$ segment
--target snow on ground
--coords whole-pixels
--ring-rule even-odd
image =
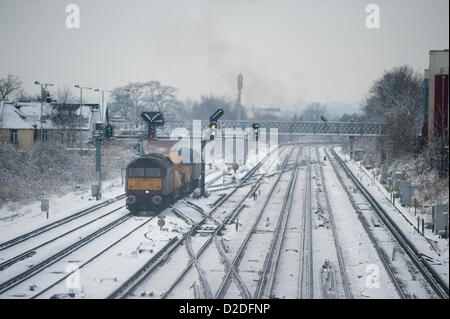
[[[287,222],[285,237],[282,244],[280,257],[278,265],[277,276],[273,288],[273,297],[278,298],[283,298],[294,299],[298,297],[299,286],[300,282],[300,275],[299,271],[301,268],[300,260],[301,248],[300,246],[302,233],[302,217],[304,213],[303,206],[306,183],[306,171],[305,167],[299,167],[295,188],[293,191],[293,197],[290,211]],[[286,285],[287,281],[291,284]]]
[[[91,195],[91,190],[87,187],[83,187],[71,193],[63,195],[54,195],[49,197],[49,219],[46,218],[46,212],[41,212],[40,201],[35,201],[27,205],[20,206],[20,203],[9,203],[0,208],[0,242],[8,240],[63,218],[107,200],[111,199],[125,192],[120,179],[116,180],[103,182],[103,196],[101,200],[97,201]]]
[[[336,281],[337,291],[337,298],[345,298],[345,296],[337,254],[334,241],[334,236],[330,222],[330,214],[336,214],[327,205],[319,167],[318,165],[322,165],[316,155],[314,149],[311,149],[312,163],[313,168],[311,178],[311,185],[312,191],[311,206],[313,234],[313,248],[314,256],[313,260],[314,268],[314,280],[317,284],[315,286],[315,296],[320,297],[322,293],[321,284],[321,272],[322,266],[327,259],[333,268]],[[325,182],[327,186],[327,180]]]
[[[390,201],[390,194],[381,184],[373,180],[372,175],[355,161],[350,160],[349,156],[343,153],[340,147],[335,148],[337,153],[346,163],[355,175],[359,177],[365,187],[389,215],[407,237],[415,246],[422,253],[433,258],[436,262],[430,263],[447,283],[449,283],[449,248],[448,239],[441,239],[432,233],[430,229],[425,229],[425,237],[418,233],[416,226],[417,222],[413,209],[408,209],[397,203],[395,208]],[[432,246],[426,238],[427,238],[436,244]]]
[[[340,234],[340,242],[343,252],[350,287],[353,298],[370,298],[395,299],[399,297],[374,248],[360,222],[356,213],[345,191],[342,187],[332,167],[328,163],[323,166],[323,172],[327,183],[327,187],[330,200],[331,208],[334,214],[337,232]],[[374,269],[379,275],[379,285],[375,283],[371,283],[371,274]]]
[[[387,262],[395,277],[399,282],[401,288],[408,298],[420,298],[422,299],[437,298],[437,295],[431,289],[426,281],[421,275],[415,266],[407,255],[399,245],[396,240],[372,208],[365,198],[359,191],[355,191],[354,183],[349,179],[345,173],[340,167],[338,163],[334,163],[346,187],[349,191],[351,197],[360,211],[360,215],[366,223],[379,248],[381,249],[383,255],[387,257]]]

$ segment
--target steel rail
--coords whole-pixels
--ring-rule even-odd
[[[167,246],[167,247],[164,251],[160,251],[158,258],[153,258],[150,260],[118,288],[107,297],[109,299],[119,299],[126,298],[144,281],[174,253],[187,237],[194,233],[201,226],[212,217],[211,215],[216,211],[239,189],[237,188],[214,203],[213,208],[197,223],[193,225],[189,231],[185,233],[182,237],[178,239],[175,236],[173,244]],[[242,178],[240,183],[244,183],[254,175],[262,165],[270,156],[272,152],[256,165]],[[281,149],[277,149],[277,151],[281,151]]]
[[[295,188],[298,172],[298,167],[292,171],[292,175],[285,198],[284,198],[280,216],[277,225],[273,239],[262,270],[255,295],[258,300],[265,297],[271,298],[272,296],[273,287],[276,275],[275,276],[281,253],[281,249],[287,226],[287,222],[291,210],[293,195],[293,191]],[[265,290],[267,280],[268,281],[268,286]],[[270,277],[267,279],[266,278],[270,273]]]
[[[332,153],[346,173],[348,177],[352,180],[380,218],[412,261],[422,274],[428,283],[438,296],[444,299],[449,299],[449,287],[440,276],[423,257],[422,255],[414,245],[403,233],[392,219],[381,206],[354,175],[341,158],[336,153],[332,148]]]
[[[281,178],[283,174],[283,170],[286,166],[289,159],[294,149],[293,147],[291,151],[283,162],[281,171],[276,180],[272,186],[261,209],[258,214],[256,220],[247,234],[244,240],[241,244],[236,255],[233,260],[231,264],[232,269],[236,269],[239,262],[242,257],[244,251],[251,236],[254,232],[259,221],[262,215],[269,203],[273,193]],[[220,299],[223,298],[228,288],[230,281],[230,277],[233,270],[229,269],[223,279],[215,296],[216,299]]]
[[[68,273],[60,279],[55,282],[30,298],[30,299],[34,299],[41,295],[55,286],[64,280],[75,272],[75,271],[80,269],[84,267],[117,244],[148,223],[156,217],[151,217],[151,218],[144,222],[139,225],[114,242],[110,245],[85,262],[76,269]],[[158,252],[157,254],[154,256],[157,256]]]
[[[26,259],[35,255],[37,249],[41,248],[66,236],[69,234],[74,232],[101,219],[108,216],[125,207],[125,204],[111,211],[92,220],[55,237],[28,250],[20,254],[1,263],[0,264],[0,271],[5,269],[22,260]]]
[[[0,294],[2,294],[35,275],[71,253],[77,250],[100,236],[105,233],[121,224],[132,217],[131,213],[123,216],[108,224],[87,236],[76,242],[67,247],[41,262],[33,266],[27,270],[0,284]]]
[[[124,198],[125,198],[125,194],[122,194],[114,198],[107,200],[101,203],[95,205],[71,215],[63,218],[22,235],[2,243],[0,243],[0,251],[8,248],[18,244],[28,239],[36,236],[60,226],[80,217],[104,207]]]
[[[352,297],[349,286],[349,283],[346,271],[345,263],[341,247],[339,243],[338,233],[336,229],[333,210],[332,210],[325,179],[323,171],[322,162],[320,159],[320,155],[318,149],[319,148],[315,148],[316,152],[317,160],[318,161],[321,178],[324,193],[326,202],[327,210],[329,217],[330,222],[334,240],[334,243],[337,255],[340,272],[344,290],[345,297],[348,299]]]
[[[402,299],[406,299],[408,297],[403,290],[399,281],[394,274],[389,264],[388,260],[380,246],[375,238],[372,233],[368,224],[365,219],[361,215],[361,211],[355,202],[350,192],[347,187],[346,187],[341,175],[338,172],[336,167],[333,162],[332,157],[330,157],[326,149],[325,150],[326,154],[340,183],[345,191],[350,201],[352,206],[357,213],[359,219],[364,229],[368,235],[382,263],[384,268],[391,279],[393,283],[395,288]]]
[[[254,192],[257,187],[259,187],[259,182],[264,178],[265,174],[262,174],[259,178],[257,183],[253,185],[248,193],[243,197],[239,203],[221,224],[216,228],[214,232],[202,246],[199,250],[197,254],[197,259],[204,252],[211,242],[217,235],[231,220],[235,218],[235,214],[241,212],[241,207],[250,194]],[[174,281],[170,287],[166,290],[162,296],[163,299],[167,297],[169,294],[181,280],[192,266],[193,262],[192,260]],[[238,282],[238,288],[240,288],[243,295],[248,299],[250,296],[248,293],[248,289],[246,288],[244,283],[235,268],[232,267],[228,269],[230,273],[233,273],[234,277]],[[292,149],[288,157],[289,157],[293,150]],[[225,255],[225,259],[228,260],[226,257]]]

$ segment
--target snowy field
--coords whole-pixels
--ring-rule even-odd
[[[305,143],[281,147],[257,164],[255,159],[235,173],[222,168],[223,164],[207,165],[206,183],[211,196],[195,200],[190,196],[180,200],[155,217],[133,216],[125,209],[124,188],[120,180],[104,182],[104,197],[99,201],[93,200],[88,189],[81,189],[67,195],[50,197],[50,217],[40,210],[40,202],[18,207],[7,205],[0,210],[0,298],[284,298],[288,299],[303,298],[355,298],[360,299],[439,298],[396,242],[394,238],[330,153],[332,148],[324,144]],[[428,232],[422,237],[414,227],[414,217],[407,208],[392,205],[385,189],[366,171],[336,148],[337,153],[360,179],[365,187],[377,200],[414,245],[432,260],[431,264],[448,284],[448,241],[440,239]],[[105,205],[80,216],[75,214],[103,201]],[[49,230],[40,228],[67,219]],[[161,217],[166,223],[160,228],[157,223]],[[19,237],[17,242],[9,241]]]

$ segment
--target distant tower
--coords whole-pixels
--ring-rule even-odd
[[[243,86],[243,78],[242,74],[239,74],[237,78],[238,86],[238,96],[236,106],[237,120],[240,121],[241,119],[241,94]]]

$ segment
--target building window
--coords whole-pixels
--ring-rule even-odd
[[[18,144],[18,130],[10,130],[10,142],[13,144]]]
[[[76,137],[75,132],[69,132],[68,135],[68,139],[69,145],[71,145],[75,144],[76,140]]]
[[[53,135],[53,139],[55,142],[59,142],[62,143],[64,139],[64,134],[61,132],[54,132]]]
[[[42,130],[42,141],[44,142],[48,141],[48,131],[44,130],[43,132]]]

